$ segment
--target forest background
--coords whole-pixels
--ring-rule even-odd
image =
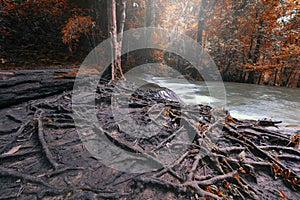
[[[124,31],[144,27],[157,27],[187,35],[197,41],[212,57],[219,69],[224,80],[229,81],[291,87],[300,87],[300,5],[299,0],[154,0],[18,0],[0,0],[0,69],[28,69],[55,68],[74,68],[78,67],[91,50],[104,40],[110,37],[112,33],[111,29],[112,19],[116,21],[117,33],[123,30],[121,18],[125,12]],[[190,78],[200,80],[201,76],[195,73],[195,69],[183,59],[176,55],[155,49],[138,51],[121,56],[122,68],[125,72],[135,66],[149,62],[160,62],[168,65],[178,70]],[[112,18],[112,6],[115,6],[116,14],[116,19]]]

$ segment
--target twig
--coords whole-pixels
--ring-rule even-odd
[[[182,127],[178,129],[178,130],[173,133],[167,138],[163,141],[157,146],[152,150],[151,149],[151,153],[152,153],[158,150],[168,142],[174,138],[183,128],[185,126],[182,126]]]
[[[219,181],[229,178],[232,178],[234,174],[237,174],[237,171],[235,171],[222,175],[216,176],[210,179],[205,180],[201,181],[195,181],[195,183],[201,186],[205,186],[214,184]]]

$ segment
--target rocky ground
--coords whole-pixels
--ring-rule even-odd
[[[148,159],[161,168],[141,173],[124,172],[113,169],[120,167],[120,163],[113,163],[109,168],[87,150],[85,144],[78,134],[74,122],[74,113],[72,109],[72,91],[76,71],[68,70],[66,71],[19,71],[1,71],[0,86],[1,117],[0,126],[0,199],[296,199],[300,199],[300,156],[299,143],[300,135],[292,131],[284,131],[276,128],[277,122],[268,121],[240,120],[232,118],[228,112],[216,110],[206,105],[188,106],[152,95],[150,90],[141,90],[131,91],[129,86],[99,85],[95,98],[98,123],[93,129],[107,138],[118,148],[141,156],[141,159],[131,160],[120,160],[133,169],[141,161]],[[132,94],[124,116],[120,119],[111,111],[112,93],[130,92]],[[154,134],[138,137],[138,133],[132,134],[135,130],[131,126],[132,120],[143,127],[153,123],[160,127]],[[183,149],[180,155],[171,162],[166,163],[163,155],[177,149]]]

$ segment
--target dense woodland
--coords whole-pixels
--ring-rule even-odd
[[[225,81],[232,81],[291,87],[300,87],[300,4],[298,0],[209,0],[205,1],[191,0],[82,0],[1,0],[0,15],[0,49],[1,69],[9,69],[16,68],[20,69],[31,68],[59,67],[63,68],[78,67],[89,52],[103,40],[119,32],[142,27],[159,27],[187,35],[198,41],[209,53],[217,65]],[[165,63],[183,72],[192,78],[199,78],[184,60],[168,53],[156,50],[150,50],[141,52],[134,52],[124,57],[115,52],[118,61],[115,63],[117,71],[121,72],[120,67],[125,71],[138,64],[149,62],[160,62]],[[122,48],[121,38],[115,38],[115,47]]]

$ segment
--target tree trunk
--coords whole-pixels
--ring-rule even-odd
[[[215,0],[211,2],[208,0],[202,0],[201,3],[201,7],[199,13],[198,29],[197,32],[198,33],[197,38],[197,42],[201,45],[203,45],[203,33],[205,22],[209,14],[216,5],[218,1],[216,0]],[[210,3],[210,6],[208,6],[208,3]]]
[[[203,39],[203,31],[206,18],[206,9],[208,2],[207,0],[202,0],[201,5],[200,11],[199,13],[198,30],[197,42],[201,45],[202,45]]]
[[[262,32],[263,20],[260,20],[260,24],[259,22],[260,27],[258,29],[258,34],[257,38],[256,45],[254,52],[253,59],[253,63],[255,64],[259,61],[260,53],[260,49],[262,41]]]
[[[147,1],[146,16],[146,27],[154,27],[155,25],[154,15],[154,11],[155,7],[154,8],[155,2],[155,0],[149,0]]]
[[[119,37],[117,39],[117,51],[116,53],[117,57],[116,64],[120,74],[121,78],[125,79],[124,75],[123,75],[121,59],[122,46],[123,38],[124,29],[126,16],[126,0],[122,0],[121,3],[121,13],[120,20]]]
[[[114,13],[113,5],[115,5],[115,3],[113,3],[114,0],[110,1],[107,1],[107,11],[108,27],[108,31],[109,37],[113,38],[113,28],[114,30],[113,23],[113,18],[112,13]],[[111,80],[114,80],[115,71],[114,68],[115,70],[114,61],[114,45],[112,40],[111,45]]]
[[[121,60],[122,43],[123,37],[124,27],[126,16],[126,0],[122,0],[121,3],[121,12],[119,26],[119,31],[120,33],[118,37],[118,28],[117,9],[117,5],[116,0],[111,0],[109,4],[107,5],[111,8],[108,9],[108,17],[109,21],[110,35],[112,39],[112,52],[111,73],[111,80],[115,80],[115,78],[117,75],[117,69],[121,77],[120,78],[126,79],[125,78],[122,71]]]

